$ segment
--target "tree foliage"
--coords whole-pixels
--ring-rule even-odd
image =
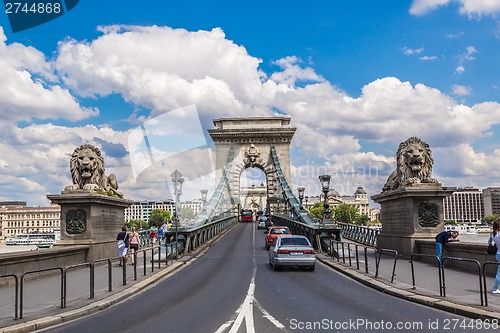
[[[137,230],[145,230],[149,228],[149,226],[147,222],[140,219],[131,219],[126,225],[129,230],[133,227]]]
[[[500,217],[498,214],[494,214],[487,216],[484,218],[484,222],[490,225],[496,220]]]
[[[323,214],[323,206],[322,202],[316,202],[313,206],[309,208],[309,212],[310,216],[316,219],[318,219],[322,218]]]
[[[153,226],[157,227],[161,226],[164,222],[168,223],[171,219],[171,215],[169,211],[160,209],[154,209],[151,213],[150,217],[149,218],[149,226]]]
[[[355,220],[355,223],[358,225],[368,225],[370,220],[369,219],[368,215],[365,214],[361,215],[358,214],[358,216]]]
[[[333,209],[333,215],[338,222],[348,223],[351,224],[355,222],[359,216],[358,209],[355,205],[343,203]]]

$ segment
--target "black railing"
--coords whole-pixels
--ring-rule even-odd
[[[338,222],[338,224],[341,228],[341,234],[344,238],[360,243],[371,246],[376,246],[378,237],[380,230],[358,225]]]

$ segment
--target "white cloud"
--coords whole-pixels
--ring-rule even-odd
[[[410,49],[412,48],[405,47],[402,49],[404,54],[409,55],[419,54],[423,52],[424,50],[424,48]]]
[[[410,14],[415,15],[424,15],[442,6],[448,5],[450,3],[458,3],[460,13],[468,15],[470,17],[479,17],[483,15],[494,15],[500,12],[500,2],[496,0],[413,0],[410,9]]]
[[[466,96],[470,94],[471,94],[472,90],[471,88],[466,86],[460,85],[453,85],[452,87],[452,91],[454,95],[459,96]]]
[[[420,60],[425,61],[432,61],[437,60],[437,56],[423,56],[419,58]]]
[[[67,90],[54,83],[56,79],[50,63],[45,61],[44,55],[36,49],[16,43],[8,45],[2,27],[0,27],[0,85],[3,89],[0,89],[0,122],[10,123],[21,121],[30,121],[34,119],[54,119],[63,118],[72,121],[81,120],[98,114],[98,110],[81,107],[77,101]]]
[[[463,65],[460,65],[456,67],[455,72],[456,74],[460,75],[464,73],[465,71],[465,69]]]
[[[431,11],[435,10],[436,9],[441,6],[447,5],[450,1],[451,0],[413,0],[413,1],[410,8],[410,14],[417,15],[424,15]]]

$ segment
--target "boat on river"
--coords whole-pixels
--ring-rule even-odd
[[[446,231],[457,231],[461,234],[477,234],[478,232],[476,228],[476,226],[465,224],[461,224],[459,225],[446,225],[445,228]]]
[[[4,240],[6,245],[35,245],[41,248],[51,247],[56,241],[56,233],[33,233],[29,234],[25,234],[17,235],[14,237],[8,237]]]

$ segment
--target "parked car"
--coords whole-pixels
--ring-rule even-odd
[[[273,244],[275,238],[281,235],[286,234],[291,234],[291,233],[288,227],[284,226],[273,226],[271,227],[270,227],[267,234],[266,235],[265,240],[265,244],[266,250],[270,250],[269,249]]]
[[[269,248],[269,262],[273,269],[277,270],[282,267],[286,266],[291,267],[305,267],[312,271],[315,269],[316,256],[315,251],[308,240],[305,236],[291,235],[283,235],[275,238],[274,244]]]
[[[266,229],[266,225],[267,217],[265,216],[259,216],[257,220],[257,228],[260,229]]]

